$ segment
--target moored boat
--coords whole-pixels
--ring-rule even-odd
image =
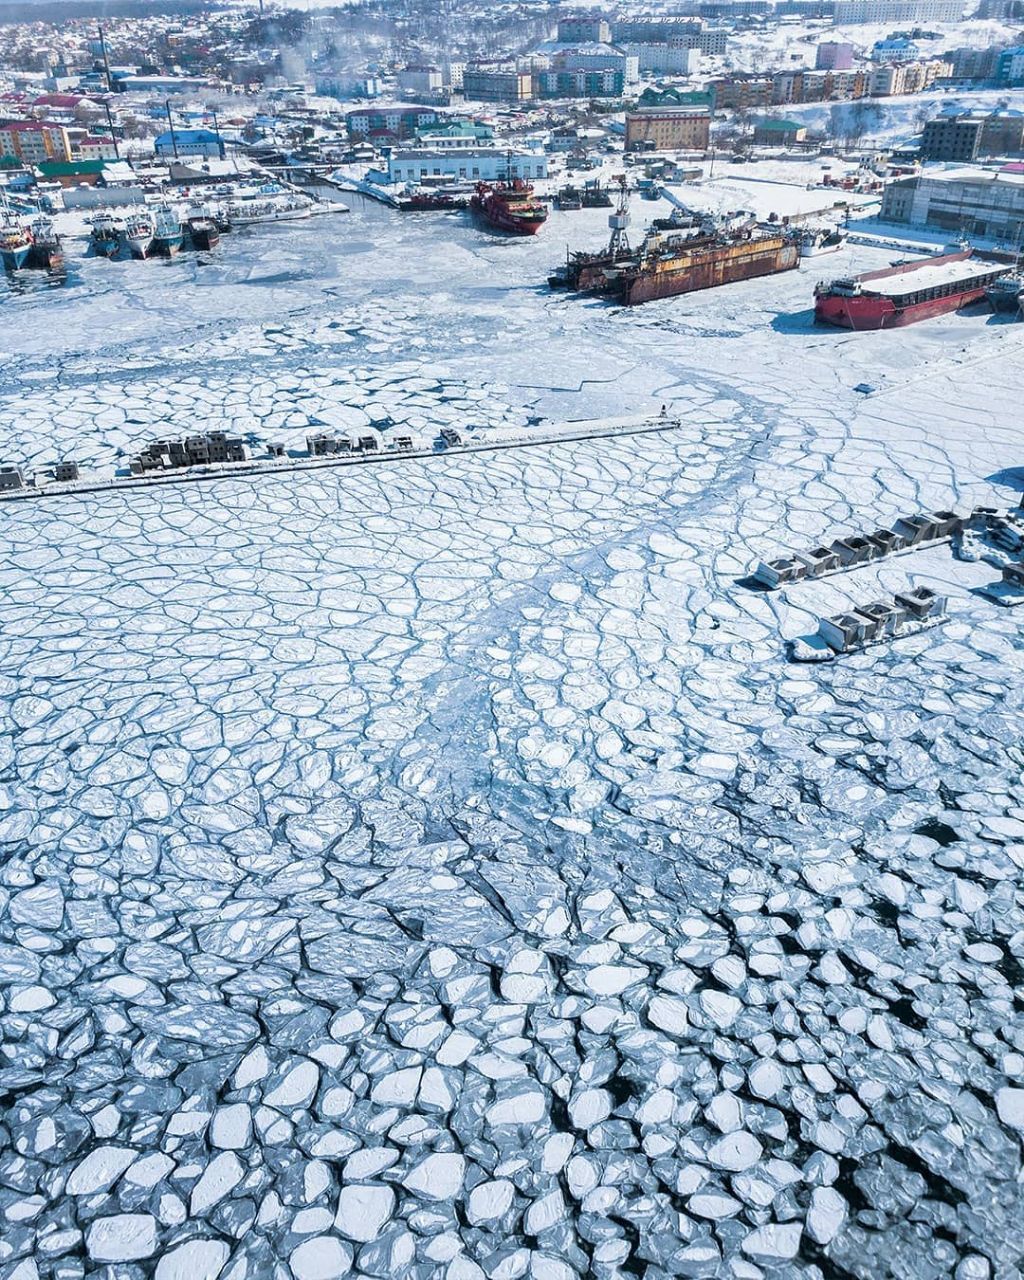
[[[172,257],[181,249],[183,241],[183,231],[180,217],[177,211],[168,205],[158,205],[153,210],[153,235],[151,253],[161,256]]]
[[[868,330],[898,327],[954,311],[984,297],[988,288],[1011,271],[1010,265],[981,261],[967,248],[874,271],[819,283],[815,289],[815,321],[855,330]]]
[[[103,213],[96,215],[92,220],[89,242],[89,249],[93,255],[109,258],[118,253],[124,228],[123,223],[109,214]]]
[[[202,251],[211,250],[219,243],[221,232],[216,219],[208,214],[201,212],[197,212],[187,219],[186,227],[191,244],[194,249]]]
[[[6,211],[0,223],[0,260],[5,271],[16,271],[25,265],[32,246],[32,233],[13,213]]]
[[[801,231],[799,236],[801,257],[814,257],[838,251],[846,243],[847,237],[846,232],[837,227],[833,228],[808,228]]]
[[[52,271],[57,271],[63,266],[64,258],[60,239],[51,220],[44,216],[40,216],[31,223],[32,244],[26,263],[30,268]]]
[[[996,314],[1020,315],[1024,306],[1024,275],[1014,271],[997,280],[985,290],[985,297]]]
[[[249,196],[243,196],[228,204],[223,213],[230,224],[237,227],[310,217],[315,202],[305,195],[287,191],[282,188],[262,187]]]
[[[153,244],[154,234],[154,223],[148,212],[131,213],[126,219],[122,233],[123,246],[133,258],[144,259],[149,255]]]
[[[533,198],[533,186],[519,178],[510,181],[493,183],[479,182],[470,203],[471,210],[496,229],[516,235],[535,235],[549,216],[544,205]]]
[[[458,211],[467,207],[469,202],[467,196],[454,191],[433,190],[421,188],[407,190],[396,198],[396,206],[400,212],[431,212],[435,211],[446,212]]]

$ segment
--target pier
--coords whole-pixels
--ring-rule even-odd
[[[660,433],[681,429],[682,421],[677,417],[643,415],[633,418],[595,419],[570,421],[553,430],[543,428],[513,437],[498,435],[463,440],[459,443],[406,447],[395,446],[363,452],[311,456],[307,454],[277,455],[199,466],[184,466],[165,472],[91,479],[85,478],[64,482],[24,483],[19,487],[0,488],[0,504],[51,497],[78,496],[238,478],[259,478],[298,472],[350,467],[402,464],[412,459],[440,460],[454,456],[557,445],[561,443]]]

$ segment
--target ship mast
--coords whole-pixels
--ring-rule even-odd
[[[625,174],[615,176],[620,188],[618,200],[615,212],[608,217],[608,223],[611,233],[609,241],[608,252],[613,260],[622,252],[629,249],[627,230],[629,222],[629,194]]]

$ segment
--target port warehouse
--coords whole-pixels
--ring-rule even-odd
[[[924,172],[918,176],[899,179],[887,185],[883,196],[881,221],[924,227],[1018,243],[1024,235],[1024,164],[998,170],[988,170],[966,167]]]
[[[548,157],[540,152],[514,151],[498,148],[411,148],[392,152],[388,162],[388,181],[393,182],[421,182],[424,178],[442,176],[457,179],[492,181],[510,175],[514,178],[546,178],[548,174]]]

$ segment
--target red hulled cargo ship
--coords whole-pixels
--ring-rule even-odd
[[[549,215],[545,206],[533,198],[533,187],[521,179],[491,184],[480,182],[470,203],[471,209],[496,229],[518,235],[535,235]]]
[[[984,297],[986,289],[1011,269],[1010,265],[979,261],[969,248],[850,277],[819,284],[815,290],[815,321],[855,330],[871,330],[901,326],[950,312]]]

